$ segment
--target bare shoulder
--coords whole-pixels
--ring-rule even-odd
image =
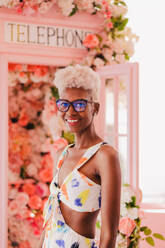
[[[118,150],[117,150],[112,146],[108,144],[105,144],[101,146],[98,153],[98,158],[102,159],[103,158],[108,159],[110,157],[118,156]]]
[[[116,167],[116,170],[120,170],[119,154],[118,150],[117,150],[112,146],[108,144],[106,144],[101,146],[98,152],[97,158],[98,170],[100,172],[99,175],[103,170],[105,174],[106,170],[107,172],[113,169],[113,167]]]

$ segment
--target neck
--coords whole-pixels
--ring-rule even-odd
[[[75,143],[74,148],[77,149],[84,149],[89,147],[93,145],[102,141],[102,139],[97,135],[95,131],[94,125],[93,123],[86,128],[86,129],[79,133],[74,133],[75,137]]]

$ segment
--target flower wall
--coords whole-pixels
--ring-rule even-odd
[[[9,138],[9,153],[8,176],[9,185],[8,192],[8,213],[9,247],[36,247],[41,231],[43,222],[42,213],[44,204],[48,197],[49,193],[49,185],[53,176],[53,160],[56,150],[67,145],[69,140],[62,137],[65,130],[64,124],[58,118],[56,114],[57,112],[55,100],[58,96],[56,88],[52,83],[56,68],[52,67],[15,64],[9,64]]]

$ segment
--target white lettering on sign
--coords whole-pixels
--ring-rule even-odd
[[[51,26],[32,24],[23,23],[9,22],[5,22],[5,42],[11,43],[24,44],[43,45],[53,47],[61,47],[85,49],[83,45],[82,46],[82,42],[85,38],[87,34],[92,33],[91,31],[76,28],[72,28],[57,26]]]

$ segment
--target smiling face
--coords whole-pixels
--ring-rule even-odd
[[[99,108],[99,103],[93,103],[87,103],[87,105],[85,111],[81,112],[76,112],[71,104],[67,112],[62,112],[58,111],[58,114],[63,120],[67,126],[68,130],[74,133],[79,132],[80,132],[88,127],[92,124],[93,120],[93,114],[98,112]],[[78,88],[72,87],[74,88],[66,88],[60,95],[60,99],[65,99],[69,101],[72,101],[80,99],[85,99],[91,101],[93,101],[90,90],[86,90],[83,88]]]

